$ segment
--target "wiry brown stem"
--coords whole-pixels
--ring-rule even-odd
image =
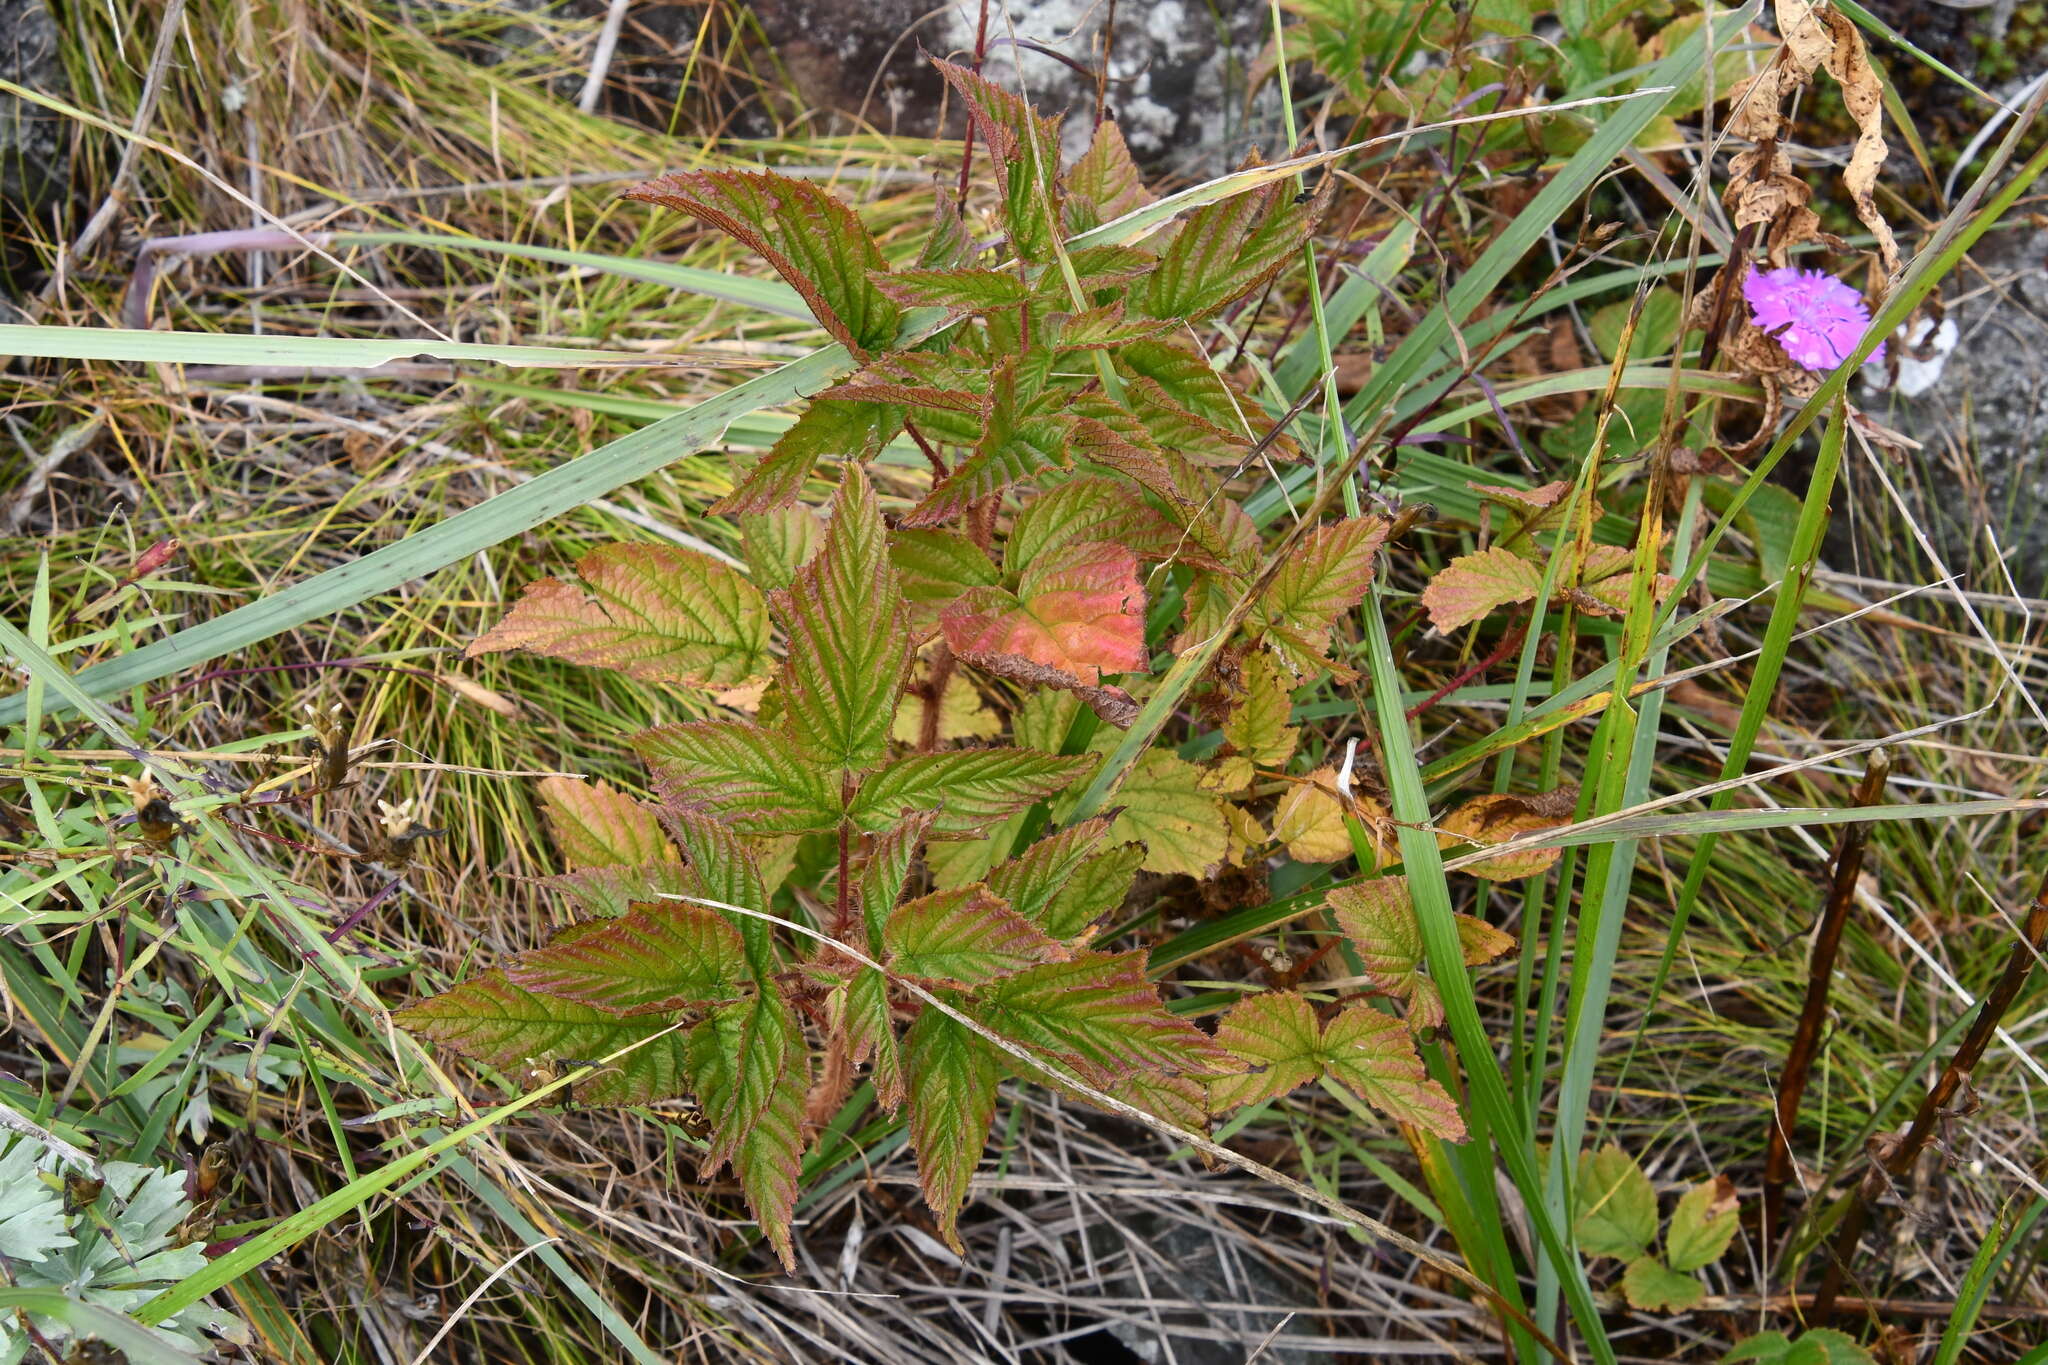
[[[1766,1167],[1763,1180],[1764,1232],[1767,1247],[1783,1228],[1785,1189],[1792,1172],[1789,1138],[1796,1127],[1802,1095],[1820,1041],[1834,964],[1861,870],[1869,825],[1858,824],[1847,827],[1840,840],[1830,888],[1810,954],[1808,984],[1802,1010],[1780,1081],[1776,1107],[1768,1126]],[[1873,750],[1853,802],[1860,807],[1874,805],[1881,799],[1889,768],[1889,757],[1883,749]]]
[[[1968,1081],[2048,939],[2048,878],[2044,878],[2022,927],[2020,940],[2013,945],[2002,973],[1983,998],[1967,1035],[1922,1104],[1904,1135],[1895,1142],[1883,1141],[1840,1224],[1830,1261],[1814,1303],[1812,1321],[1822,1327],[1830,1321],[1841,1286],[1867,1224],[1873,1204],[1893,1180],[1908,1173],[1947,1113],[1951,1100]]]

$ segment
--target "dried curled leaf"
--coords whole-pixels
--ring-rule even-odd
[[[1497,844],[1570,823],[1577,800],[1577,787],[1565,786],[1540,795],[1490,794],[1473,798],[1437,822],[1440,848],[1470,851],[1473,845]],[[1555,846],[1532,848],[1481,861],[1461,869],[1486,880],[1505,881],[1534,876],[1550,868],[1562,851]]]

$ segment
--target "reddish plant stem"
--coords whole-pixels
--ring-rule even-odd
[[[935,483],[948,477],[950,472],[938,452],[912,421],[905,420],[905,429],[931,464]]]
[[[963,158],[956,195],[957,204],[964,211],[969,184],[975,144],[975,128],[973,119],[971,115],[967,117],[963,151]],[[980,74],[985,59],[990,0],[981,0],[975,45],[971,66],[976,75]]]
[[[922,710],[917,748],[919,752],[933,752],[939,742],[944,696],[955,669],[955,658],[949,646],[942,637],[937,643],[933,652],[931,676],[921,692]]]
[[[1906,1133],[1895,1142],[1883,1142],[1841,1221],[1828,1267],[1814,1301],[1811,1321],[1820,1327],[1829,1324],[1843,1282],[1869,1220],[1871,1207],[1893,1180],[1907,1175],[1934,1134],[1957,1091],[1967,1082],[1996,1033],[1999,1024],[2023,986],[2048,937],[2048,878],[2044,878],[2001,974],[1982,999],[1967,1035],[1920,1107]]]
[[[836,904],[831,935],[835,940],[846,941],[851,929],[853,910],[852,888],[850,882],[850,826],[843,820],[838,829]],[[855,784],[851,775],[842,772],[842,804],[850,807],[854,793]]]
[[[1424,713],[1458,689],[1498,664],[1519,646],[1526,632],[1525,624],[1508,633],[1489,655],[1464,669],[1432,694],[1416,704],[1406,712],[1406,718],[1412,720]]]
[[[1766,1248],[1784,1226],[1784,1192],[1792,1173],[1789,1135],[1795,1130],[1803,1091],[1819,1045],[1835,960],[1862,867],[1869,826],[1857,823],[1845,829],[1837,852],[1829,892],[1810,954],[1807,992],[1779,1085],[1776,1108],[1768,1124],[1766,1169],[1763,1179],[1763,1227]],[[1854,804],[1867,807],[1880,801],[1889,771],[1889,756],[1882,748],[1871,752],[1864,776],[1855,793]]]

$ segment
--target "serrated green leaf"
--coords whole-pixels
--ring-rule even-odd
[[[1441,1002],[1434,985],[1423,972],[1424,952],[1419,924],[1405,881],[1397,877],[1383,877],[1332,889],[1327,900],[1339,926],[1354,946],[1366,975],[1390,996],[1410,1003],[1410,1028],[1439,1027],[1444,1021]],[[1480,965],[1514,949],[1514,939],[1473,916],[1455,914],[1454,918],[1466,965]]]
[[[908,812],[933,812],[932,837],[964,837],[976,833],[1079,780],[1097,764],[1095,756],[1060,756],[1019,749],[997,748],[912,755],[895,761],[862,783],[847,814],[860,829],[872,832],[887,828]]]
[[[539,1065],[596,1059],[641,1040],[652,1039],[578,1085],[577,1101],[597,1106],[645,1104],[685,1093],[684,1032],[658,1037],[673,1021],[659,1016],[620,1017],[581,1003],[536,994],[512,984],[502,971],[491,971],[393,1014],[394,1020],[410,1031],[492,1065],[518,1080]]]
[[[910,1136],[925,1197],[943,1237],[958,1249],[957,1216],[991,1128],[1000,1069],[992,1048],[964,1025],[928,1006],[910,1027],[903,1041],[902,1056]]]
[[[1126,316],[1121,301],[1073,314],[1055,321],[1051,329],[1050,345],[1063,352],[1075,350],[1112,350],[1174,330],[1183,325],[1180,321]]]
[[[1705,1297],[1705,1288],[1694,1276],[1681,1274],[1666,1267],[1653,1256],[1645,1255],[1627,1265],[1622,1281],[1623,1293],[1632,1307],[1647,1312],[1684,1312],[1698,1305]]]
[[[789,1269],[795,1268],[790,1232],[803,1147],[803,1102],[809,1086],[809,1051],[797,1021],[779,997],[765,993],[756,998],[719,1007],[687,1035],[689,1075],[713,1134],[701,1165],[707,1175],[729,1161],[761,1229]]]
[[[928,814],[916,814],[890,826],[884,833],[867,838],[867,849],[860,866],[858,890],[871,955],[879,955],[883,950],[882,928],[900,900],[918,850],[929,828],[932,817]]]
[[[542,779],[537,788],[552,833],[565,861],[573,869],[619,866],[656,865],[675,861],[675,852],[663,831],[655,809],[606,784],[559,776]]]
[[[1462,1140],[1466,1130],[1449,1095],[1427,1075],[1413,1041],[1399,1020],[1356,1002],[1319,1027],[1312,1004],[1298,993],[1273,992],[1249,998],[1232,1008],[1219,1024],[1215,1040],[1245,1069],[1211,1081],[1212,1106],[1217,1112],[1279,1097],[1318,1077],[1338,1084],[1395,1120],[1420,1127],[1448,1140]]]
[[[971,450],[921,503],[902,516],[902,524],[909,527],[933,526],[961,516],[972,505],[1053,468],[1066,467],[1070,462],[1068,447],[1073,418],[1064,411],[1064,395],[1041,393],[1015,355],[1001,361],[992,373],[986,406],[979,418],[980,428]]]
[[[1776,1331],[1759,1333],[1739,1343],[1722,1357],[1723,1365],[1733,1365],[1737,1362],[1756,1362],[1760,1365],[1874,1365],[1874,1357],[1847,1334],[1833,1329],[1808,1329],[1795,1341]]]
[[[901,529],[890,537],[890,555],[908,601],[919,606],[942,607],[965,591],[978,586],[995,587],[1002,577],[985,552],[965,535],[955,531],[936,529]]]
[[[821,458],[831,457],[854,464],[869,463],[903,427],[903,409],[885,402],[848,401],[817,397],[778,439],[735,491],[711,505],[710,512],[723,515],[766,512],[795,502],[801,496],[806,481]]]
[[[1433,577],[1420,596],[1434,629],[1447,633],[1479,620],[1500,606],[1534,600],[1541,587],[1542,567],[1497,544],[1477,553],[1457,557]]]
[[[1133,496],[1128,485],[1098,476],[1073,477],[1032,498],[1016,517],[1004,548],[1005,571],[1022,575],[1059,548],[1093,542],[1106,542],[1124,547],[1140,560],[1164,560],[1182,549],[1186,534],[1145,502]]]
[[[1597,1150],[1580,1155],[1574,1200],[1577,1213],[1573,1231],[1581,1249],[1585,1254],[1633,1260],[1646,1254],[1656,1238],[1657,1206],[1653,1187],[1634,1159],[1619,1146],[1611,1143]]]
[[[1088,859],[1064,882],[1040,914],[1037,922],[1055,939],[1070,940],[1100,918],[1123,904],[1129,895],[1146,850],[1137,844],[1124,842]]]
[[[682,211],[740,240],[763,257],[795,289],[827,332],[856,352],[884,349],[894,341],[901,324],[901,308],[875,288],[869,274],[888,269],[878,247],[850,208],[817,184],[769,173],[720,170],[669,174],[626,191],[623,197]]]
[[[1261,595],[1254,614],[1272,646],[1298,675],[1326,668],[1344,678],[1352,673],[1328,658],[1332,630],[1336,619],[1363,600],[1374,570],[1374,557],[1387,536],[1388,524],[1382,517],[1353,517],[1318,527],[1292,553]]]
[[[1288,724],[1292,713],[1292,686],[1273,659],[1262,653],[1247,659],[1242,670],[1243,693],[1222,726],[1225,738],[1237,752],[1263,767],[1282,768],[1294,754],[1300,731]]]
[[[773,890],[756,850],[731,827],[699,811],[671,807],[663,815],[688,861],[681,893],[748,910],[766,911],[769,907]],[[758,918],[721,911],[745,943],[750,970],[758,982],[771,977],[777,966],[771,927]]]
[[[577,562],[578,583],[548,578],[530,584],[502,621],[467,647],[467,656],[517,649],[585,665],[611,669],[642,680],[705,687],[732,687],[767,674],[769,619],[762,594],[730,566],[683,547],[624,544],[596,548]]]
[[[1229,1060],[1211,1037],[1163,1008],[1157,986],[1146,976],[1144,952],[1077,954],[1072,960],[1042,964],[990,983],[980,992],[973,1009],[982,1024],[998,1035],[1076,1067],[1090,1078],[1119,1077],[1144,1068],[1199,1073],[1221,1070]]]
[[[1722,1258],[1739,1227],[1739,1207],[1733,1183],[1724,1174],[1691,1187],[1679,1202],[1665,1230],[1665,1260],[1675,1272],[1693,1272]]]
[[[822,771],[794,756],[785,737],[749,724],[719,721],[686,723],[655,728],[635,736],[632,744],[656,775],[658,787],[668,805],[678,810],[700,811],[728,823],[742,833],[762,835],[800,833],[835,828],[843,811],[840,794]]]
[[[883,934],[887,968],[893,975],[966,988],[1064,956],[1058,945],[1033,924],[1015,913],[983,884],[939,891],[897,906],[887,919]]]
[[[961,98],[995,166],[1004,197],[1004,213],[1012,252],[1022,260],[1041,263],[1051,259],[1055,237],[1062,219],[1059,191],[1059,121],[1041,116],[1017,96],[992,84],[972,71],[934,57],[933,64]]]
[[[693,1003],[734,999],[750,974],[741,937],[723,917],[710,909],[673,900],[638,907],[622,918],[586,922],[561,931],[548,945],[521,955],[505,968],[508,980],[522,989],[588,1005],[621,1016],[675,1011]]]
[[[1291,187],[1284,182],[1191,211],[1159,254],[1159,264],[1141,287],[1133,291],[1132,307],[1150,318],[1200,320],[1261,288],[1285,263],[1297,258],[1311,231],[1318,210],[1297,201]]]
[[[1069,224],[1077,231],[1085,231],[1154,201],[1116,121],[1107,119],[1097,124],[1088,148],[1065,175]]]
[[[1211,1107],[1218,1113],[1286,1095],[1321,1074],[1321,1033],[1312,1004],[1298,993],[1273,991],[1247,997],[1234,1006],[1220,1019],[1214,1039],[1244,1068],[1210,1081]]]
[[[799,570],[812,558],[825,538],[825,524],[807,507],[785,506],[762,512],[742,514],[737,518],[742,538],[743,551],[757,587],[765,592],[788,588]]]
[[[858,772],[876,765],[886,753],[890,728],[911,658],[911,640],[903,602],[885,547],[885,533],[872,488],[858,464],[847,466],[823,547],[775,604],[788,635],[788,649],[781,678],[787,732],[803,756],[826,769]]]
[[[1061,889],[1101,843],[1111,823],[1106,818],[1096,817],[1068,827],[1031,845],[1023,852],[992,870],[987,877],[989,889],[1019,916],[1043,927],[1043,914]]]
[[[695,875],[678,860],[628,866],[622,865],[587,868],[544,879],[542,885],[564,892],[592,915],[609,918],[625,915],[634,905],[652,902],[667,894],[697,894]]]
[[[843,1028],[850,1065],[868,1064],[877,1102],[890,1113],[898,1110],[904,1101],[905,1083],[901,1051],[894,1029],[886,976],[872,968],[860,967],[832,998],[843,1003],[843,1012],[838,1023]]]
[[[1145,851],[1142,866],[1146,871],[1202,877],[1212,875],[1224,860],[1228,842],[1228,826],[1219,800],[1202,787],[1202,770],[1165,750],[1153,749],[1141,754],[1113,799],[1124,808],[1112,825],[1111,839],[1139,844]]]
[[[966,315],[1017,307],[1032,297],[1033,290],[1014,273],[983,268],[958,268],[946,270],[912,269],[873,276],[876,287],[889,297],[906,306],[941,308],[954,315]]]

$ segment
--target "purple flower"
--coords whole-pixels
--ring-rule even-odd
[[[1810,371],[1831,370],[1851,355],[1870,323],[1870,313],[1859,291],[1821,271],[1788,267],[1766,271],[1751,270],[1744,283],[1744,294],[1756,325],[1779,341],[1792,360]],[[1881,362],[1885,348],[1881,343],[1869,359]]]

